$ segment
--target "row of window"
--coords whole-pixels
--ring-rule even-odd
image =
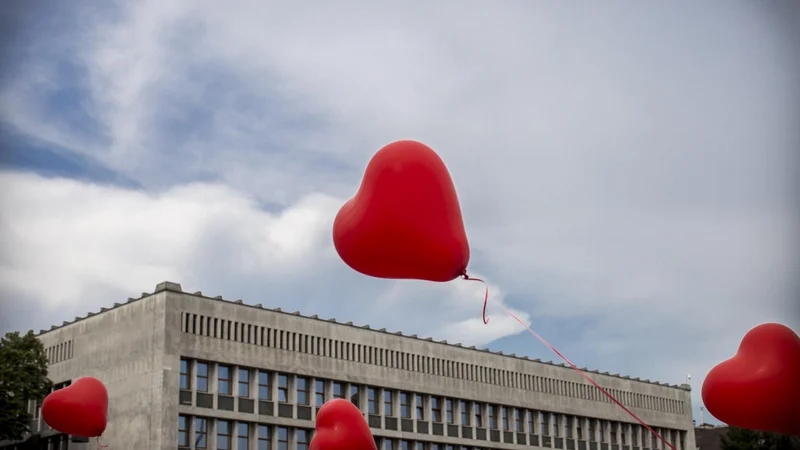
[[[211,377],[216,372],[216,394],[232,396],[236,385],[236,396],[243,398],[256,398],[261,401],[271,401],[276,394],[278,402],[319,407],[332,398],[346,398],[370,415],[411,419],[494,430],[578,439],[624,445],[645,440],[650,436],[654,445],[657,438],[638,425],[631,425],[630,432],[627,424],[575,416],[568,416],[546,411],[512,407],[383,388],[289,374],[186,359],[180,359],[180,389],[192,390],[193,370],[196,392],[212,392]],[[672,442],[683,441],[682,432],[675,430],[665,430]],[[251,389],[251,382],[257,383],[257,389]],[[366,406],[361,404],[365,393]]]
[[[68,340],[66,341],[46,348],[45,351],[47,359],[49,364],[53,364],[68,360],[73,357],[73,340]]]
[[[293,450],[307,450],[314,430],[309,429],[282,427],[277,427],[267,424],[240,422],[202,417],[191,417],[180,414],[178,424],[178,449],[209,449],[209,434],[213,432],[212,437],[215,441],[217,450],[233,450],[235,445],[236,450],[250,450],[252,441],[256,450],[288,450],[290,446],[290,431],[293,436]],[[209,429],[212,424],[215,430]]]
[[[444,359],[315,336],[190,313],[182,312],[181,323],[182,331],[193,334],[292,351],[423,373],[552,394],[608,403],[612,401],[593,385],[573,382]],[[627,406],[679,414],[685,414],[685,406],[683,401],[613,389],[605,389],[612,395]]]
[[[214,440],[216,450],[307,450],[315,432],[311,429],[289,427],[260,423],[242,422],[195,416],[180,415],[178,422],[178,449],[194,449],[201,450],[211,448],[210,439]],[[376,448],[386,450],[482,450],[481,447],[467,446],[460,446],[415,440],[383,438],[379,436],[374,436]],[[657,448],[657,444],[653,444],[651,448]]]

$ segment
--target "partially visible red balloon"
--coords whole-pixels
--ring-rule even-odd
[[[450,281],[464,274],[470,258],[470,251],[455,187],[444,162],[432,149],[416,141],[404,140],[389,144],[377,152],[368,164],[360,187],[355,196],[343,205],[334,220],[333,235],[335,247],[343,261],[356,271],[369,276],[394,279],[416,279],[440,282]]]
[[[324,404],[317,415],[315,433],[310,444],[309,450],[376,450],[374,438],[364,417],[356,406],[348,400],[342,399],[333,399]]]
[[[702,396],[705,407],[713,416],[729,425],[749,429],[800,435],[800,337],[788,327],[775,323],[767,323],[755,327],[745,335],[735,356],[715,366],[705,378],[702,389]]]
[[[69,435],[85,437],[99,437],[104,432],[107,424],[108,397],[106,388],[100,380],[92,377],[83,377],[74,381],[70,386],[50,393],[45,399],[42,405],[42,416],[47,425],[58,431]]]

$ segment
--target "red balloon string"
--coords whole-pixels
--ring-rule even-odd
[[[96,441],[98,445],[98,450],[101,450],[105,448],[108,448],[108,445],[102,445],[100,442],[100,436],[96,437]]]
[[[475,281],[483,283],[485,287],[484,304],[483,303],[482,317],[484,324],[488,324],[489,319],[486,315],[486,311],[487,307],[489,290],[488,289],[488,285],[483,279],[471,277],[467,275],[466,271],[462,272],[462,276],[464,280]]]
[[[604,389],[571,362],[560,352],[537,333],[531,329],[528,325],[509,310],[502,304],[502,303],[497,302],[508,315],[518,322],[525,328],[535,337],[556,354],[590,383],[600,390],[606,396],[620,407],[629,415],[645,427],[651,433],[659,439],[672,450],[676,450],[675,447],[627,408],[613,396]]]

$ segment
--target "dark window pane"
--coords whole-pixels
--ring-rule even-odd
[[[303,405],[309,405],[308,390],[308,383],[306,378],[302,377],[296,377],[296,388],[297,400],[298,404]]]

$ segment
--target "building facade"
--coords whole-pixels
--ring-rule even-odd
[[[396,450],[533,449],[600,450],[662,449],[664,445],[571,369],[561,365],[400,334],[272,309],[182,291],[180,284],[168,282],[158,284],[156,291],[39,333],[48,352],[51,380],[61,386],[83,376],[95,376],[106,384],[109,394],[108,427],[101,441],[112,449],[307,450],[313,432],[315,415],[324,402],[333,398],[348,398],[360,408],[373,431],[378,449]],[[592,371],[590,376],[680,450],[695,450],[689,387],[669,385]],[[89,444],[72,442],[48,429],[37,414],[36,428],[50,450],[89,448]]]

